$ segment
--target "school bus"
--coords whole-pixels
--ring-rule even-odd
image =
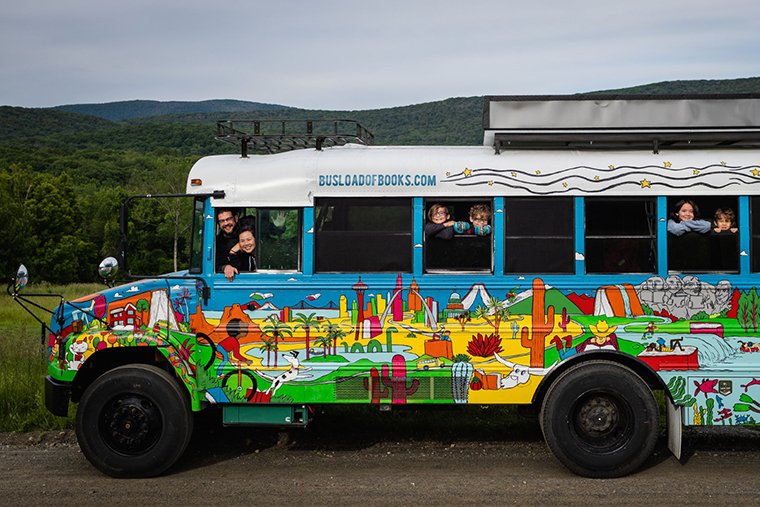
[[[59,306],[47,327],[46,405],[53,414],[65,415],[70,402],[77,402],[76,432],[83,454],[102,472],[117,477],[160,475],[178,459],[191,437],[193,413],[217,404],[226,425],[306,426],[311,405],[338,403],[376,405],[383,410],[414,404],[515,404],[536,412],[551,453],[570,471],[586,477],[616,477],[632,473],[651,455],[662,426],[654,391],[664,392],[669,447],[679,456],[683,425],[752,425],[760,419],[760,297],[756,288],[760,277],[760,177],[760,95],[670,97],[619,96],[485,97],[483,146],[376,146],[369,130],[352,121],[219,121],[217,137],[240,148],[237,154],[203,157],[192,167],[184,196],[193,200],[193,223],[189,269],[163,276],[142,277],[130,272],[128,250],[100,265],[105,276],[119,266],[129,282]],[[247,268],[235,262],[245,229],[250,233]],[[21,304],[27,273],[21,269],[10,291]],[[164,196],[134,196],[122,208],[122,230],[126,241],[130,202]]]

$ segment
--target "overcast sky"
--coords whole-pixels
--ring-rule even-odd
[[[624,87],[670,80],[725,79],[760,76],[760,0],[640,0],[623,2],[612,0],[386,0],[374,1],[322,0],[174,1],[152,0],[24,0],[4,3],[0,15],[0,105],[35,107],[141,99],[191,101],[211,99],[236,99],[316,109],[351,110],[400,106],[464,96],[527,94],[563,94]]]

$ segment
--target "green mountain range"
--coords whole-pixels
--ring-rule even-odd
[[[214,139],[215,121],[229,119],[351,119],[359,122],[374,134],[376,145],[479,145],[482,141],[483,97],[464,97],[399,107],[370,110],[348,111],[308,110],[279,105],[235,100],[212,100],[196,102],[165,102],[138,100],[98,104],[65,105],[50,109],[31,109],[12,107],[0,107],[0,141],[11,141],[14,146],[57,149],[76,148],[109,149],[148,152],[163,148],[174,150],[187,155],[204,155],[231,151]],[[760,93],[760,77],[723,80],[670,81],[614,90],[602,90],[578,95],[606,95],[647,94],[660,95],[734,93]]]

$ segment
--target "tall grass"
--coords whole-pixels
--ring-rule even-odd
[[[73,427],[74,405],[70,406],[69,417],[63,418],[52,415],[44,406],[44,378],[47,372],[46,347],[42,343],[41,326],[25,310],[3,291],[0,297],[0,432],[14,432],[38,430],[51,430]],[[25,288],[21,294],[60,294],[69,300],[98,291],[104,286],[96,284],[74,284],[66,286],[34,285]],[[60,300],[52,297],[32,298],[43,307],[53,309]],[[51,316],[44,311],[35,309],[35,313],[44,321],[49,322]]]

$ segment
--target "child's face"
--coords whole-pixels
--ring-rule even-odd
[[[488,225],[489,219],[489,217],[485,215],[478,215],[474,216],[470,215],[470,219],[473,225],[477,227],[482,227],[486,225]]]
[[[729,230],[731,227],[731,221],[724,216],[720,216],[716,221],[717,228],[721,230]]]
[[[440,224],[445,222],[449,219],[449,215],[445,207],[439,207],[434,210],[432,214],[432,221],[437,224]]]
[[[682,221],[688,221],[694,219],[694,212],[693,208],[690,204],[686,203],[680,208],[677,214],[681,222]]]

